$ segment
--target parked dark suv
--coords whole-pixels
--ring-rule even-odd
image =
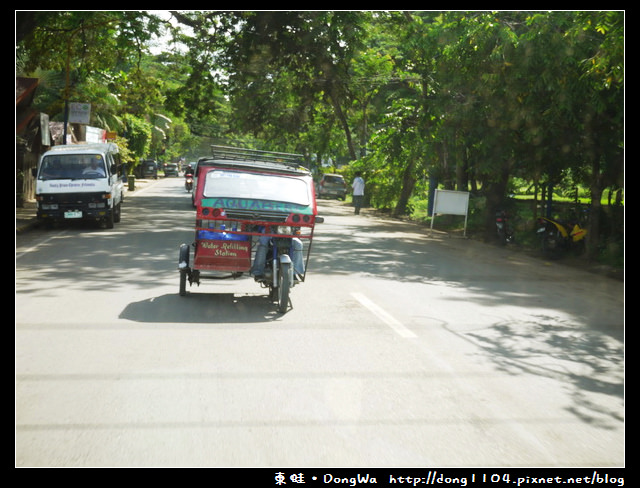
[[[347,185],[342,175],[332,174],[324,174],[317,186],[318,191],[317,192],[318,196],[322,198],[338,198],[344,200],[347,194]]]
[[[140,177],[145,178],[153,178],[158,179],[158,166],[156,162],[152,160],[146,160],[141,163]]]

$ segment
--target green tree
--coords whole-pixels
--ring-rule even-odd
[[[597,211],[591,213],[590,250],[598,249],[599,226],[597,206],[605,188],[622,188],[624,117],[624,12],[483,12],[408,12],[284,11],[270,12],[176,11],[177,27],[145,12],[26,12],[17,14],[17,49],[20,72],[38,72],[43,80],[40,99],[53,118],[62,116],[65,101],[79,96],[97,106],[95,124],[107,128],[126,127],[134,154],[162,153],[173,158],[195,146],[194,134],[202,140],[245,144],[260,148],[304,152],[317,167],[324,161],[354,161],[348,171],[357,168],[367,171],[372,202],[405,214],[412,192],[422,188],[426,177],[437,178],[446,188],[469,189],[487,198],[487,229],[494,209],[505,198],[513,176],[536,185],[586,184]],[[147,48],[162,26],[169,26],[179,47],[151,57]]]
[[[302,125],[313,123],[314,107],[320,100],[331,107],[337,124],[341,127],[350,159],[357,159],[357,152],[348,113],[352,103],[348,87],[349,71],[352,60],[363,37],[366,14],[359,12],[306,12],[249,12],[244,14],[238,26],[238,34],[225,50],[226,68],[229,73],[229,91],[235,117],[242,118],[242,127],[254,126],[254,131],[268,127],[267,118],[272,121],[274,130],[294,132]]]
[[[123,116],[124,128],[123,136],[127,139],[129,149],[134,159],[138,159],[143,158],[148,155],[151,147],[152,134],[153,126],[146,120],[130,114],[126,114]],[[132,165],[129,169],[133,169]]]
[[[21,61],[21,68],[26,75],[35,71],[57,71],[63,75],[64,87],[58,95],[59,105],[49,104],[50,115],[54,116],[63,111],[65,102],[91,90],[83,89],[83,85],[100,84],[105,87],[109,85],[112,73],[117,72],[119,66],[135,64],[143,54],[145,44],[158,29],[155,21],[136,12],[60,11],[46,12],[17,12],[17,48]],[[98,90],[91,91],[97,95]]]
[[[580,59],[581,76],[579,80],[583,83],[582,98],[576,98],[576,109],[580,138],[579,155],[586,166],[585,170],[591,195],[591,207],[587,250],[590,258],[595,257],[601,244],[599,238],[601,234],[601,201],[603,192],[606,187],[622,188],[623,184],[624,164],[624,11],[601,12],[580,12],[576,14],[574,24],[568,29],[567,34],[574,44],[578,45],[584,54]]]
[[[438,166],[430,169],[443,181],[466,183],[463,173],[476,182],[487,199],[487,227],[495,207],[501,204],[513,175],[556,184],[570,171],[579,174],[591,173],[601,189],[602,173],[592,163],[602,163],[604,151],[611,151],[607,168],[620,167],[621,143],[621,91],[611,86],[620,81],[621,67],[610,65],[621,62],[621,16],[609,13],[595,14],[568,12],[529,13],[525,12],[430,12],[411,15],[401,47],[409,64],[427,89],[423,91],[424,111],[432,114],[430,129],[440,153]],[[598,187],[592,184],[592,195],[598,202]],[[619,42],[604,38],[607,29]],[[596,84],[592,80],[595,73],[601,73]]]

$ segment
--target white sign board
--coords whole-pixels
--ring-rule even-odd
[[[95,127],[87,126],[86,129],[86,133],[85,138],[86,142],[93,143],[105,143],[106,130]]]
[[[91,107],[90,103],[85,103],[69,102],[69,123],[85,124],[89,124],[90,119]]]
[[[469,192],[454,191],[448,190],[443,190],[435,189],[433,211],[431,222],[431,230],[432,230],[436,214],[461,215],[465,216],[464,234],[466,237],[466,229],[468,213]]]

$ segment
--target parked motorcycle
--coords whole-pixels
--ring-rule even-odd
[[[514,234],[510,219],[508,214],[505,210],[501,210],[496,213],[496,227],[498,243],[501,245],[505,245],[508,243],[514,243]]]
[[[185,189],[187,192],[191,192],[193,189],[193,174],[189,173],[187,174],[185,174]]]
[[[581,226],[576,222],[566,222],[564,223],[554,219],[542,217],[538,219],[538,228],[537,233],[541,240],[541,247],[543,256],[550,259],[556,259],[561,257],[568,252],[578,255],[584,252],[587,230]]]

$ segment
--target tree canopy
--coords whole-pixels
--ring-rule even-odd
[[[130,138],[138,158],[150,153],[193,158],[204,155],[210,142],[250,145],[260,149],[302,152],[316,170],[327,164],[365,171],[374,205],[393,206],[397,214],[404,214],[413,191],[429,177],[450,189],[472,190],[486,196],[489,212],[505,198],[511,180],[516,177],[533,185],[558,185],[567,180],[587,187],[596,206],[605,188],[622,188],[624,165],[624,11],[421,11],[123,11],[31,11],[16,13],[17,74],[42,79],[37,104],[54,119],[61,118],[64,100],[90,101],[94,106],[92,123]]]

